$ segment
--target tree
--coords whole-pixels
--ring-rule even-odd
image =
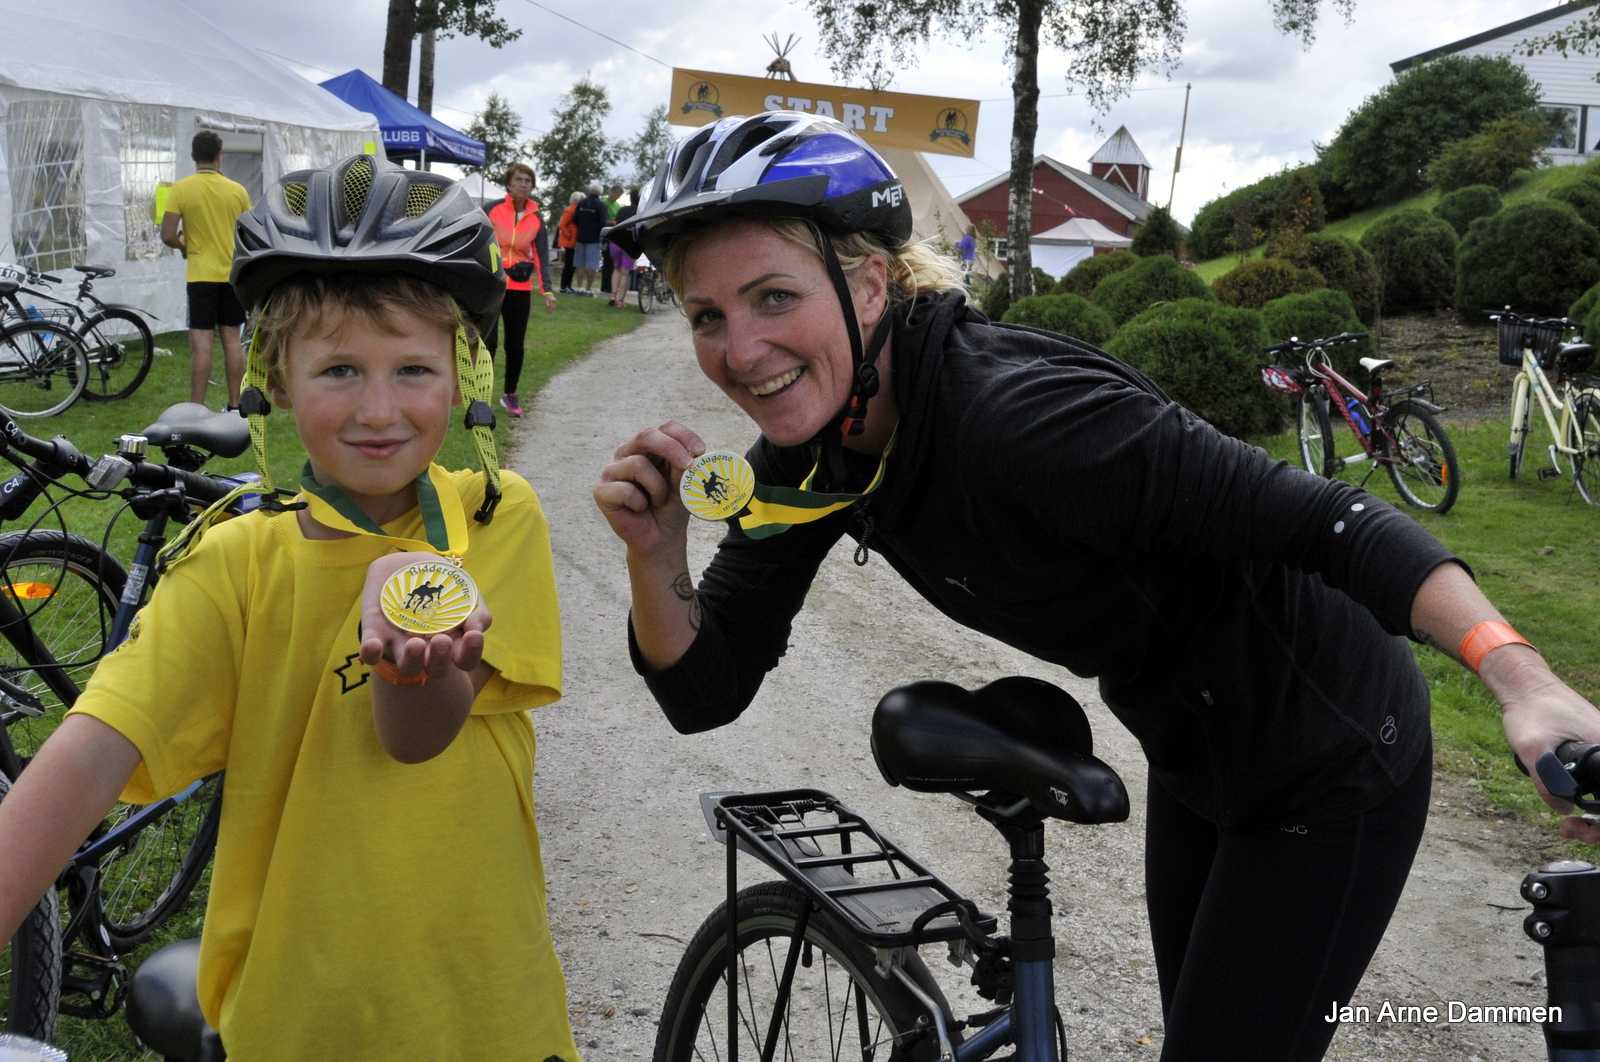
[[[642,186],[652,179],[675,139],[668,122],[668,108],[664,105],[659,105],[644,116],[645,125],[637,137],[627,143],[625,147],[626,156],[632,160],[634,170],[633,183]]]
[[[421,35],[423,41],[417,100],[419,108],[431,113],[433,94],[433,42],[438,39],[449,39],[459,34],[476,37],[497,49],[519,38],[523,34],[494,13],[496,0],[389,0],[383,60],[382,84],[403,98],[409,98],[412,40]]]
[[[543,201],[560,207],[565,204],[571,192],[606,177],[623,156],[622,146],[611,141],[604,135],[603,124],[611,110],[608,90],[585,75],[564,94],[553,109],[549,131],[529,144],[526,150],[535,160],[537,169],[544,182],[540,192]]]
[[[1324,227],[1326,212],[1316,178],[1310,167],[1302,167],[1291,172],[1288,181],[1276,201],[1272,216],[1272,249],[1285,254],[1308,234],[1320,231]]]
[[[507,166],[522,154],[518,141],[522,127],[522,121],[505,99],[495,92],[491,91],[482,110],[474,118],[465,131],[467,135],[485,143],[486,157],[483,166],[463,166],[464,173],[486,175],[489,179],[498,180]]]
[[[1008,223],[1008,262],[1014,300],[1033,295],[1031,253],[1025,234],[1031,232],[1031,208],[1039,91],[1037,69],[1040,40],[1069,54],[1067,81],[1082,88],[1090,103],[1103,113],[1130,88],[1140,72],[1176,66],[1186,27],[1182,0],[808,0],[836,77],[883,77],[883,71],[912,65],[935,36],[967,43],[991,27],[1004,30],[1012,62],[1014,107]],[[1277,29],[1311,43],[1322,0],[1269,0]],[[1349,18],[1355,0],[1332,0]]]
[[[1181,259],[1183,242],[1182,232],[1166,207],[1157,206],[1150,211],[1145,221],[1134,234],[1131,249],[1133,253],[1141,257],[1162,254]]]

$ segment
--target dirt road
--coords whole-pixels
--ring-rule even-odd
[[[591,503],[590,485],[615,446],[641,427],[676,416],[715,446],[744,450],[754,427],[697,371],[681,316],[661,312],[635,333],[612,340],[550,382],[518,428],[511,465],[532,481],[551,520],[564,623],[566,696],[535,715],[540,745],[536,791],[548,876],[552,928],[567,974],[576,1032],[589,1060],[649,1058],[661,1003],[682,947],[721,897],[722,848],[710,842],[695,799],[699,791],[813,786],[836,792],[987,910],[1003,909],[1004,848],[991,829],[956,800],[889,789],[876,774],[867,745],[870,709],[888,688],[922,678],[943,678],[971,687],[1013,673],[1056,681],[1087,706],[1099,754],[1123,775],[1135,802],[1129,823],[1091,828],[1052,824],[1047,835],[1056,906],[1058,992],[1073,1060],[1159,1055],[1162,1022],[1141,894],[1144,759],[1137,744],[1100,704],[1094,685],[957,626],[913,595],[880,560],[858,570],[843,546],[825,564],[796,626],[789,655],[739,722],[710,734],[683,737],[672,732],[629,664],[624,635],[628,595],[622,548]],[[1373,1021],[1341,1027],[1329,1057],[1343,1059],[1525,1060],[1544,1056],[1537,1026],[1410,1022],[1378,1021],[1382,1006],[1534,1006],[1544,1002],[1540,956],[1521,930],[1517,884],[1527,868],[1526,837],[1474,812],[1470,793],[1436,787],[1433,818],[1400,909],[1354,1003],[1368,1008]],[[715,527],[695,526],[690,561],[698,573],[718,538]],[[1295,897],[1262,895],[1262,904],[1292,904]],[[953,970],[930,955],[935,972]],[[759,877],[747,860],[745,881]]]

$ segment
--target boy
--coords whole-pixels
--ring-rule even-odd
[[[248,305],[259,306],[260,355],[253,354],[244,410],[263,416],[261,385],[293,416],[309,457],[302,482],[307,509],[275,515],[256,513],[217,525],[163,579],[127,643],[105,659],[79,702],[0,808],[0,932],[8,936],[117,795],[149,802],[226,767],[226,792],[200,956],[199,997],[232,1062],[370,1059],[577,1062],[561,974],[549,935],[532,795],[534,736],[527,710],[559,697],[559,625],[546,523],[531,488],[486,457],[484,473],[445,472],[432,462],[464,389],[472,399],[467,422],[483,434],[486,384],[473,370],[462,332],[492,321],[503,286],[489,222],[450,181],[362,156],[325,171],[288,175],[241,224],[233,281]],[[450,605],[467,616],[452,629],[419,637],[396,626]],[[452,575],[442,583],[404,579],[414,561]],[[382,594],[398,571],[405,600]],[[477,603],[447,600],[475,582]]]

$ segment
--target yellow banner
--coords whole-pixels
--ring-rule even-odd
[[[729,115],[750,115],[769,110],[797,110],[837,119],[873,146],[969,157],[973,157],[979,110],[979,101],[824,85],[674,68],[669,120],[676,125],[699,126]]]

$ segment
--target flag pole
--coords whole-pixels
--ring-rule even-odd
[[[1192,90],[1192,83],[1186,83],[1186,91],[1180,139],[1176,152],[1172,181],[1169,190],[1169,200],[1167,206],[1168,211],[1170,212],[1175,192],[1175,185],[1176,177],[1181,167],[1182,152],[1186,135],[1187,115],[1189,107],[1190,94]]]

